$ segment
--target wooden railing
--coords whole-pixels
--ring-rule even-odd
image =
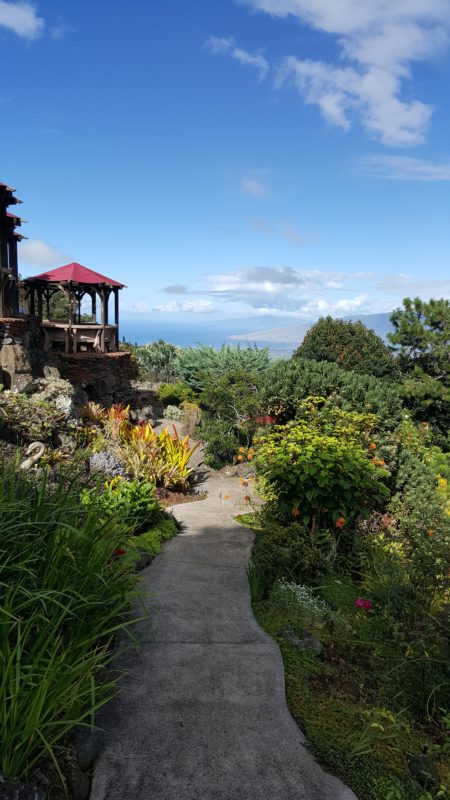
[[[43,320],[41,325],[44,335],[44,348],[50,350],[55,344],[58,350],[62,343],[65,353],[75,353],[84,351],[101,353],[108,352],[116,352],[118,348],[118,325],[104,325],[92,323],[79,323],[55,322],[48,320]]]

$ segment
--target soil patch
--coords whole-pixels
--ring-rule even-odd
[[[156,489],[155,494],[160,503],[165,507],[204,500],[207,496],[207,492],[201,492],[197,490],[191,490],[190,492],[186,493],[171,491],[164,488],[160,487]]]

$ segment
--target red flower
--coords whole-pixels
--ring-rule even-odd
[[[117,548],[114,553],[114,558],[115,560],[126,554],[126,550],[125,549],[120,547],[121,548]]]
[[[336,520],[335,526],[340,529],[342,528],[345,523],[345,517],[344,519],[341,515],[337,521]]]
[[[369,610],[373,608],[373,606],[372,602],[363,598],[359,597],[355,600],[354,605],[359,608],[364,608],[365,610]]]

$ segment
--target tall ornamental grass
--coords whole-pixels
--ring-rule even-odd
[[[125,613],[135,592],[136,578],[115,553],[123,540],[125,530],[112,522],[98,522],[95,512],[80,506],[77,482],[61,479],[56,487],[49,486],[45,475],[37,486],[12,467],[3,466],[0,472],[0,772],[14,780],[27,775],[44,759],[51,759],[58,770],[64,739],[75,724],[92,722],[95,711],[114,694],[114,684],[104,680],[101,671],[111,657],[111,646],[115,633],[130,624]]]

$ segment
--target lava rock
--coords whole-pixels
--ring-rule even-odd
[[[74,743],[77,755],[77,759],[80,769],[85,772],[89,770],[93,765],[103,747],[104,737],[103,731],[97,728],[86,727],[79,725],[74,729]]]
[[[35,787],[23,783],[9,782],[0,775],[0,800],[43,800],[42,796]]]
[[[82,770],[78,764],[73,764],[71,770],[70,779],[70,786],[72,793],[72,800],[88,800],[90,793],[90,778],[88,774]]]
[[[139,410],[138,411],[139,419],[143,419],[152,422],[152,424],[156,424],[156,418],[154,410],[151,405],[148,405]]]
[[[108,451],[101,451],[94,454],[89,460],[89,464],[91,473],[101,473],[107,476],[114,477],[125,477],[126,473],[125,468],[118,458]]]
[[[291,629],[287,628],[282,630],[279,634],[287,641],[288,641],[294,645],[300,650],[306,652],[308,651],[320,654],[323,648],[321,643],[317,638],[307,631],[303,631],[302,635],[300,636]]]
[[[416,781],[426,789],[434,789],[439,787],[440,783],[440,776],[436,767],[430,758],[424,754],[411,758],[408,764],[409,770]]]

